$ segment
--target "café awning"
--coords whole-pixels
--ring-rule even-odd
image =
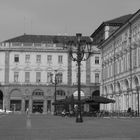
[[[115,100],[100,96],[94,96],[89,98],[83,99],[81,99],[81,103],[84,104],[98,104],[96,103],[102,104],[115,103]],[[53,102],[53,105],[60,105],[73,104],[77,104],[78,103],[78,99],[75,99],[71,97],[66,97],[68,98],[58,100],[55,102]]]
[[[56,100],[56,102],[53,102],[52,105],[60,105],[73,104],[77,104],[78,103],[78,99],[76,99],[72,97],[66,97],[68,98]],[[81,103],[84,104],[85,103],[85,99],[81,99]]]
[[[98,103],[102,104],[115,103],[115,100],[104,97],[100,96],[93,96],[93,97],[86,99],[86,103]]]

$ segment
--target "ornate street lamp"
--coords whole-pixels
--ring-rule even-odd
[[[53,74],[51,74],[51,83],[54,84],[55,88],[54,97],[54,115],[57,115],[56,104],[57,99],[56,98],[56,89],[58,82],[59,72],[58,74],[56,69],[55,71],[54,76],[54,82],[53,79]]]
[[[92,52],[91,47],[91,41],[82,40],[82,35],[81,33],[77,33],[76,36],[76,41],[72,40],[74,41],[69,41],[68,43],[69,49],[69,53],[72,59],[72,60],[77,62],[78,70],[78,109],[76,115],[77,113],[76,118],[76,122],[83,122],[81,111],[81,93],[80,95],[81,89],[81,70],[80,65],[81,67],[81,61],[85,61],[89,58],[92,53],[91,50]]]

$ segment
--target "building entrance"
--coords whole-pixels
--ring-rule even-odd
[[[32,112],[35,113],[43,113],[43,100],[33,100]]]
[[[10,110],[13,111],[21,111],[21,100],[10,100]]]

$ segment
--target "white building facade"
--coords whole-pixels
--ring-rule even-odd
[[[130,108],[135,111],[139,112],[139,107],[140,107],[139,103],[140,97],[139,98],[140,82],[140,10],[139,10],[129,18],[125,24],[118,29],[106,40],[98,47],[101,49],[102,65],[102,70],[101,91],[101,95],[115,100],[116,102],[111,104],[103,105],[102,104],[101,109],[111,111],[125,111],[129,109],[127,108]]]
[[[57,100],[66,98],[66,96],[71,96],[77,89],[77,63],[72,61],[69,55],[68,46],[64,43],[60,41],[58,42],[49,43],[35,42],[33,40],[29,41],[25,39],[28,35],[18,36],[18,41],[13,39],[6,41],[1,43],[0,50],[0,85],[1,83],[0,90],[0,107],[4,109],[25,112],[27,108],[33,113],[37,111],[43,113],[52,112],[54,108],[53,107],[52,102],[54,102],[54,96],[55,90],[54,79],[55,75],[59,73],[59,76],[57,80],[56,90],[56,94]],[[93,95],[95,91],[99,91],[100,73],[101,69],[100,64],[100,53],[98,49],[95,49],[93,54],[88,61],[83,61],[81,65],[81,90],[83,91],[85,98]],[[38,37],[34,35],[33,37]],[[64,36],[63,38],[68,38]],[[24,39],[21,41],[20,39]]]

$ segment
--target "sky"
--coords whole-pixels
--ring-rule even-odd
[[[81,33],[85,36],[90,36],[99,26],[102,22],[128,14],[132,14],[136,12],[140,9],[140,0],[0,0],[0,42],[17,36],[23,35],[24,33],[28,34],[39,35],[76,35],[76,33]]]

